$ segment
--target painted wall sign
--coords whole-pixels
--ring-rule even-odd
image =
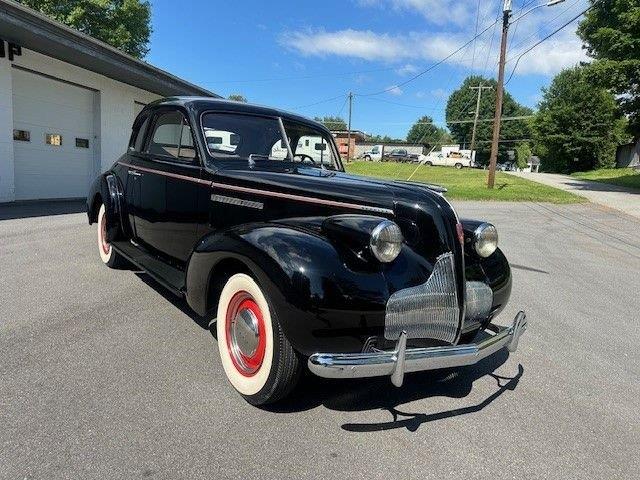
[[[4,58],[8,56],[9,61],[13,61],[15,56],[21,56],[22,54],[21,46],[10,42],[6,42],[6,41],[0,38],[0,58]]]

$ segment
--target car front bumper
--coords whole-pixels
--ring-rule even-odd
[[[513,353],[517,348],[519,339],[526,329],[527,322],[525,313],[521,311],[515,317],[511,326],[506,327],[489,324],[485,331],[489,336],[477,343],[458,345],[406,349],[407,337],[406,332],[402,332],[393,351],[378,351],[363,353],[315,353],[308,359],[308,367],[312,373],[325,378],[360,378],[382,376],[390,376],[393,384],[398,387],[403,384],[404,373],[472,365],[504,348]]]

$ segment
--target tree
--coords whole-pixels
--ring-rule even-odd
[[[615,149],[623,137],[626,123],[617,106],[613,95],[605,89],[593,85],[583,67],[576,67],[569,69],[565,69],[556,76],[549,87],[543,90],[543,96],[534,124],[536,144],[536,151],[541,157],[541,166],[544,170],[568,173],[575,171],[583,171],[597,168],[613,166],[615,162]]]
[[[232,94],[228,96],[228,100],[236,101],[238,102],[247,103],[247,98],[240,94]]]
[[[152,29],[150,24],[151,18],[151,8],[148,0],[18,0],[19,2],[79,31],[109,44],[136,58],[143,58],[148,52],[149,39]]]
[[[514,151],[515,149],[515,159],[517,167],[522,169],[526,168],[529,160],[532,154],[531,148],[528,142],[521,142],[515,146]]]
[[[432,118],[428,116],[423,116],[416,121],[407,134],[407,142],[424,145],[430,148],[434,146],[450,143],[451,139],[451,136],[447,130],[434,124]]]
[[[386,135],[375,134],[377,135],[369,135],[367,138],[367,142],[372,143],[380,143],[384,144],[391,143],[391,144],[396,143],[402,143],[406,142],[402,139],[395,138],[391,137],[390,136],[385,134]]]
[[[340,117],[336,116],[325,116],[323,117],[314,117],[314,120],[325,125],[328,129],[333,130],[347,130],[347,125],[344,119]]]
[[[586,74],[599,85],[609,89],[617,95],[617,100],[623,112],[628,115],[630,133],[640,138],[640,2],[636,0],[590,0],[591,8],[578,28],[578,34],[586,44],[587,54],[594,59],[587,67]]]
[[[447,102],[446,111],[447,124],[454,140],[459,143],[469,145],[471,141],[475,108],[477,101],[478,90],[469,87],[476,87],[481,83],[485,86],[492,86],[491,90],[483,90],[481,98],[476,134],[476,161],[481,164],[488,163],[491,145],[493,124],[492,120],[495,115],[496,81],[479,76],[468,76],[460,87],[451,94]],[[500,159],[505,159],[507,150],[513,148],[513,143],[508,140],[530,139],[531,131],[531,122],[527,119],[502,121],[499,148]],[[529,108],[521,105],[505,90],[503,102],[502,117],[529,116],[534,112]],[[454,123],[459,121],[464,121],[467,123]]]

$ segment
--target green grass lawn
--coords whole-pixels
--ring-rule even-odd
[[[466,168],[459,170],[449,167],[427,166],[421,165],[411,181],[441,185],[448,189],[447,197],[452,199],[469,200],[522,201],[548,202],[553,203],[580,203],[588,200],[570,193],[501,172],[497,172],[495,187],[492,191],[486,188],[487,171],[483,170]],[[416,168],[416,164],[403,164],[392,162],[354,162],[345,165],[346,170],[350,173],[395,180],[406,180]]]
[[[611,169],[603,169],[584,172],[577,172],[572,174],[574,177],[585,180],[590,180],[598,182],[617,185],[636,189],[640,190],[640,170],[635,170],[631,168],[613,168]]]

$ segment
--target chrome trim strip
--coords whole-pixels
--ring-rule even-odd
[[[137,170],[150,173],[153,173],[178,179],[192,182],[205,185],[211,185],[210,181],[199,179],[184,175],[172,173],[140,166],[138,166],[123,162],[118,162],[120,165]]]
[[[133,165],[123,162],[118,162],[120,165],[138,170],[157,174],[210,186],[213,188],[217,188],[278,198],[282,198],[309,203],[346,208],[363,211],[368,211],[392,215],[394,214],[392,209],[377,207],[323,199],[292,194],[274,192],[246,187],[224,184],[195,178],[183,175]]]
[[[258,202],[246,200],[241,199],[237,198],[213,194],[215,195],[211,195],[211,200],[214,202],[222,203],[245,207],[262,210],[264,206],[263,202]]]
[[[472,365],[504,348],[512,352],[517,349],[519,338],[526,330],[527,322],[525,313],[521,311],[515,317],[510,327],[503,327],[490,324],[486,329],[494,334],[478,343],[463,345],[406,349],[406,335],[401,335],[394,351],[362,353],[317,353],[310,356],[307,364],[312,373],[325,378],[360,378],[380,376],[390,376],[394,385],[402,385],[402,377],[405,372],[412,372]]]

